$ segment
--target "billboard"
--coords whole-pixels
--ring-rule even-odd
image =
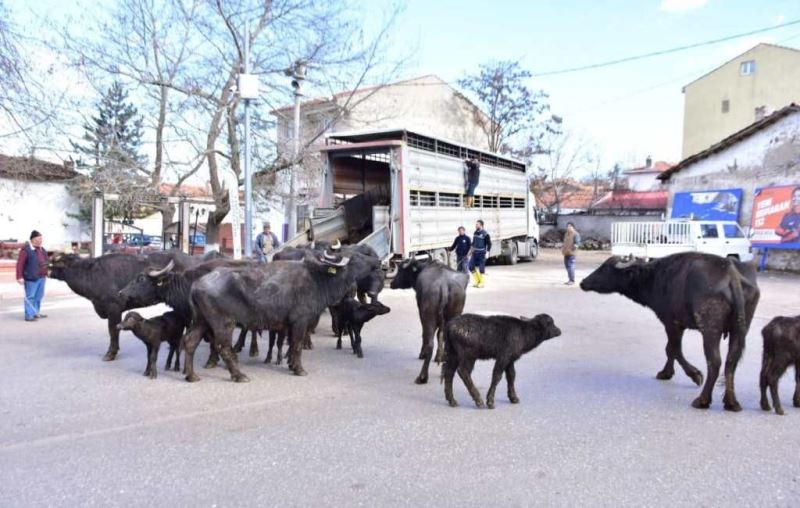
[[[731,221],[737,221],[742,198],[742,189],[721,189],[704,191],[675,193],[672,206],[671,218],[675,219],[686,218],[692,218],[700,220]]]
[[[800,184],[793,185],[761,188],[755,190],[752,219],[752,243],[783,248],[800,248]]]

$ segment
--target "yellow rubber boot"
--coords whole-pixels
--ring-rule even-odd
[[[473,272],[472,273],[474,281],[473,287],[482,287],[480,286],[481,280],[480,274],[477,270]]]
[[[479,282],[477,287],[482,288],[484,287],[484,283],[486,275],[487,274],[482,274],[479,272],[477,272],[479,276]]]

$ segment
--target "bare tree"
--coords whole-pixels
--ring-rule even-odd
[[[561,204],[575,189],[574,185],[575,179],[591,165],[591,159],[585,140],[568,131],[560,134],[549,134],[542,138],[540,153],[531,161],[534,167],[533,178],[533,185],[538,198],[546,206],[557,213],[561,212]]]

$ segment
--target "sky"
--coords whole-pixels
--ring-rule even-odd
[[[535,75],[528,84],[549,94],[552,112],[564,118],[564,126],[591,145],[609,169],[617,161],[628,167],[642,165],[649,154],[655,160],[680,161],[683,109],[682,86],[762,41],[800,48],[800,24],[752,36],[642,60],[592,70],[541,77],[537,74],[652,52],[729,36],[800,19],[800,1],[796,0],[495,0],[361,0],[357,5],[367,33],[379,26],[391,5],[406,6],[388,37],[390,55],[412,55],[400,76],[404,79],[433,73],[450,83],[477,71],[479,64],[494,60],[517,60]],[[33,4],[23,0],[4,0],[23,24],[39,11],[58,18],[74,13],[77,2],[46,0]]]
[[[758,43],[767,42],[800,48],[800,25],[663,56],[587,71],[537,78],[536,74],[636,55],[729,36],[800,19],[800,1],[766,0],[606,0],[602,1],[544,0],[513,1],[449,0],[410,0],[393,35],[393,51],[413,50],[412,62],[404,69],[404,78],[434,73],[450,83],[477,70],[478,64],[492,60],[518,60],[535,75],[528,84],[549,93],[552,112],[564,117],[565,126],[598,147],[605,165],[618,161],[642,165],[648,154],[654,159],[676,162],[680,159],[683,115],[683,86]],[[391,5],[391,1],[369,2],[378,17],[378,4]]]

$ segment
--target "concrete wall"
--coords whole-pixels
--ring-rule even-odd
[[[671,214],[672,203],[675,193],[679,192],[734,188],[744,189],[739,222],[745,229],[751,225],[754,190],[759,187],[796,184],[800,183],[800,113],[794,113],[744,140],[719,152],[697,162],[673,175],[667,182],[667,188],[669,192],[668,215]],[[800,254],[796,251],[770,251],[769,268],[800,270]]]
[[[705,149],[756,121],[755,108],[765,106],[770,110],[776,110],[793,102],[800,102],[800,51],[771,45],[760,44],[688,85],[684,89],[685,99],[682,158],[686,158]],[[740,75],[740,63],[750,60],[755,61],[756,69],[752,75]],[[729,100],[729,110],[726,114],[722,112],[722,100]]]
[[[540,226],[540,236],[552,228],[565,229],[568,222],[572,222],[583,238],[593,237],[597,238],[610,239],[612,224],[616,222],[630,222],[657,221],[661,220],[661,216],[623,216],[601,215],[562,215],[558,217],[558,222],[557,226],[547,225]]]
[[[62,182],[29,182],[2,178],[0,184],[0,240],[16,238],[19,242],[29,240],[30,233],[34,228],[43,234],[43,243],[46,248],[62,250],[73,241],[84,241],[89,239],[87,230],[82,234],[80,223],[75,219],[68,217],[68,213],[77,214],[79,210],[79,201],[68,192],[66,184]]]

